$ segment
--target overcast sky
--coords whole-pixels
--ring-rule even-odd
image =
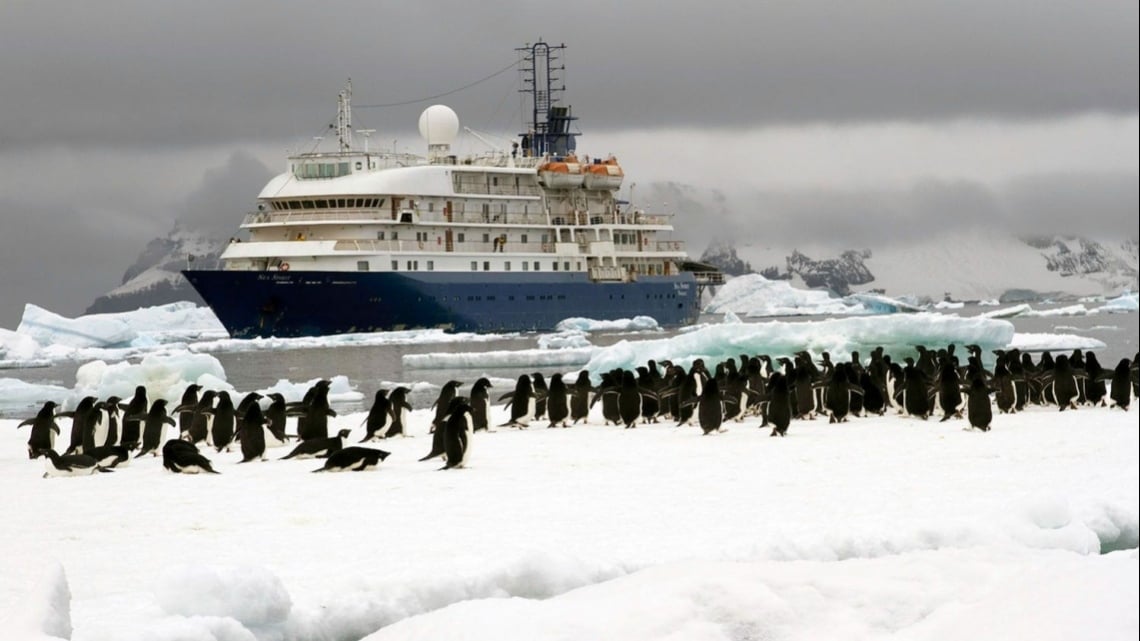
[[[316,2],[111,0],[97,3],[8,0],[0,5],[0,327],[15,328],[28,301],[69,316],[79,314],[96,296],[114,287],[148,240],[168,232],[176,218],[234,229],[269,175],[282,169],[287,151],[309,147],[335,117],[335,93],[352,77],[356,128],[375,128],[373,144],[422,152],[414,126],[420,110],[436,101],[452,105],[463,123],[492,140],[509,138],[523,127],[515,47],[540,39],[564,44],[566,99],[580,118],[581,149],[594,155],[617,153],[638,196],[663,200],[651,205],[675,210],[683,202],[669,193],[687,194],[708,220],[677,225],[692,232],[694,254],[718,230],[839,244],[870,238],[900,241],[954,227],[997,224],[1014,231],[1084,231],[1135,238],[1138,182],[1138,3],[1092,0],[889,2],[856,0],[675,3],[583,0],[563,5],[529,1]],[[489,80],[445,97],[396,107],[377,107],[443,94],[489,76]],[[466,151],[483,145],[469,138]]]

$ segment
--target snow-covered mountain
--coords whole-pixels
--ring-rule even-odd
[[[714,243],[701,259],[735,273],[740,264],[749,264],[754,271],[770,278],[785,279],[800,287],[827,288],[843,295],[855,291],[877,291],[890,295],[969,300],[996,299],[1007,301],[1073,298],[1092,295],[1111,295],[1137,290],[1138,244],[1136,239],[1100,240],[1063,236],[1020,238],[1005,234],[975,230],[921,241],[842,251],[820,247],[788,248],[766,242]]]
[[[125,273],[121,285],[94,300],[85,313],[89,314],[122,312],[180,301],[192,301],[204,306],[203,300],[179,272],[191,265],[197,268],[217,266],[219,256],[225,245],[226,240],[206,231],[190,229],[176,222],[169,236],[151,240]]]

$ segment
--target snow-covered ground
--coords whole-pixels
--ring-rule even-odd
[[[1135,639],[1138,629],[1138,435],[1134,414],[1102,408],[1061,413],[1043,408],[995,418],[992,433],[965,431],[965,421],[925,422],[889,415],[832,426],[821,420],[793,422],[787,439],[770,439],[753,418],[712,436],[663,424],[629,430],[602,426],[599,418],[569,429],[505,429],[476,435],[469,469],[441,472],[439,461],[417,462],[430,448],[427,409],[413,412],[409,436],[377,444],[392,453],[377,472],[314,476],[311,459],[238,464],[238,453],[211,454],[220,476],[169,475],[153,457],[94,477],[42,479],[43,461],[29,461],[15,421],[0,421],[0,536],[7,552],[0,561],[0,627],[6,640],[38,639],[28,619],[55,624],[68,612],[75,641],[310,639],[461,639],[513,640],[944,639]],[[329,429],[350,428],[358,441],[363,414],[335,417]]]

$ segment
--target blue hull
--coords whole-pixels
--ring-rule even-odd
[[[649,316],[666,328],[694,323],[699,313],[699,289],[691,273],[669,276],[643,276],[633,283],[592,283],[585,274],[446,272],[273,272],[206,270],[189,270],[182,272],[208,304],[233,338],[318,336],[335,334],[428,328],[480,332],[550,330],[569,316],[605,320]]]

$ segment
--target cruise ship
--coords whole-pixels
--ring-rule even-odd
[[[369,150],[368,138],[352,127],[351,82],[338,96],[337,149],[290,155],[286,170],[269,181],[240,225],[249,239],[235,239],[222,251],[219,268],[182,271],[234,338],[289,337],[429,328],[481,332],[550,330],[570,316],[604,320],[649,316],[665,327],[688,325],[698,317],[702,289],[723,281],[719,272],[689,260],[682,242],[672,238],[671,217],[642,210],[618,197],[625,174],[614,157],[593,157],[577,152],[571,107],[558,104],[558,60],[562,47],[541,42],[519,49],[524,85],[533,107],[524,131],[508,148],[460,158],[450,148],[460,130],[458,116],[445,105],[430,105],[420,116],[419,129],[426,142],[426,155]],[[365,139],[361,149],[354,133]]]

